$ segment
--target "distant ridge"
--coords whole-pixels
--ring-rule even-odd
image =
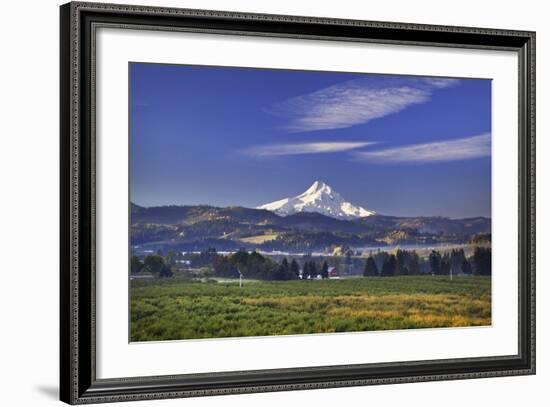
[[[479,234],[491,233],[491,219],[482,217],[461,219],[453,219],[442,217],[402,217],[375,215],[356,218],[337,218],[314,212],[304,211],[282,216],[270,210],[239,207],[216,207],[205,205],[181,206],[161,206],[147,207],[131,204],[130,227],[131,244],[154,249],[162,248],[167,250],[200,251],[213,247],[219,250],[257,249],[269,251],[310,252],[314,250],[329,250],[334,246],[364,247],[383,246],[391,244],[413,244],[464,243],[471,241]]]

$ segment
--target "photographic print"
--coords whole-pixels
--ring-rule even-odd
[[[491,326],[491,79],[481,79],[231,67],[176,65],[133,62],[129,64],[129,202],[130,207],[129,278],[130,282],[129,337],[131,342],[282,335],[322,334],[424,328]]]

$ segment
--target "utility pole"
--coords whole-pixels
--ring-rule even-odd
[[[243,276],[239,269],[237,269],[237,270],[239,274],[239,287],[242,288],[242,278]]]

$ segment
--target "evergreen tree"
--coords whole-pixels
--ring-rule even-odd
[[[373,257],[369,256],[366,261],[365,268],[363,274],[365,276],[378,276],[378,269],[375,262]]]
[[[385,258],[383,261],[383,263],[381,269],[380,276],[385,277],[389,275],[389,258]]]
[[[318,274],[318,271],[316,263],[313,261],[310,262],[309,270],[309,274],[313,279],[317,278]]]
[[[453,274],[456,274],[460,272],[465,258],[464,250],[462,249],[456,249],[458,250],[453,249],[451,252],[450,259],[450,264]]]
[[[284,266],[282,264],[278,266],[275,275],[275,280],[280,280],[278,281],[285,280],[286,280],[286,275]]]
[[[420,260],[418,254],[414,250],[411,255],[411,259],[409,265],[409,274],[412,275],[416,275],[420,274]]]
[[[296,260],[294,259],[293,258],[290,264],[290,274],[293,275],[293,279],[298,279],[300,275],[300,269],[298,264]]]
[[[327,279],[329,276],[329,267],[327,261],[324,261],[322,265],[321,271],[321,275],[323,279]]]
[[[289,270],[289,265],[288,261],[285,256],[285,259],[284,257],[281,263],[281,267],[282,266],[285,272],[285,275]]]
[[[397,261],[396,256],[392,254],[391,256],[390,254],[389,261],[390,268],[389,270],[391,274],[390,274],[391,276],[395,275],[397,266]]]
[[[231,255],[231,262],[236,265],[239,266],[243,266],[247,264],[250,255],[249,254],[246,250],[242,249]]]
[[[384,262],[382,268],[381,273],[380,275],[385,277],[394,276],[397,262],[396,257],[395,255],[390,255],[390,256],[386,258]]]
[[[470,275],[472,274],[472,268],[469,261],[466,259],[465,258],[461,266],[461,270],[463,274]]]
[[[379,269],[380,274],[383,267],[384,262],[387,261],[389,256],[387,252],[379,250],[373,257],[375,261],[377,268],[378,271]]]
[[[406,261],[407,253],[404,251],[400,249],[399,248],[396,252],[396,267],[395,274],[397,275],[401,275],[405,274],[404,271],[406,267]]]
[[[302,273],[302,280],[307,280],[310,275],[309,266],[309,262],[307,261],[305,261],[303,266]]]
[[[293,279],[293,277],[291,273],[290,268],[288,261],[285,256],[282,261],[279,267],[278,267],[276,279],[279,280],[289,280]]]
[[[480,275],[491,275],[491,249],[489,248],[476,247],[474,251],[473,260],[474,265],[475,269],[475,274]]]
[[[450,275],[451,267],[449,258],[446,254],[442,259],[440,265],[440,271],[441,275]]]
[[[440,275],[441,273],[441,255],[440,253],[436,251],[432,251],[429,256],[430,269],[432,274],[436,275]]]

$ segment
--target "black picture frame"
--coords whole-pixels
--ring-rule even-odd
[[[290,390],[502,376],[535,374],[535,32],[304,17],[74,2],[60,6],[60,144],[61,152],[60,181],[61,185],[60,206],[60,399],[66,403],[77,404]],[[519,169],[519,261],[518,266],[519,348],[517,354],[506,356],[312,367],[232,372],[104,379],[96,379],[95,308],[95,116],[94,34],[98,26],[113,26],[131,29],[167,30],[340,41],[348,41],[513,51],[517,52],[519,61]]]

